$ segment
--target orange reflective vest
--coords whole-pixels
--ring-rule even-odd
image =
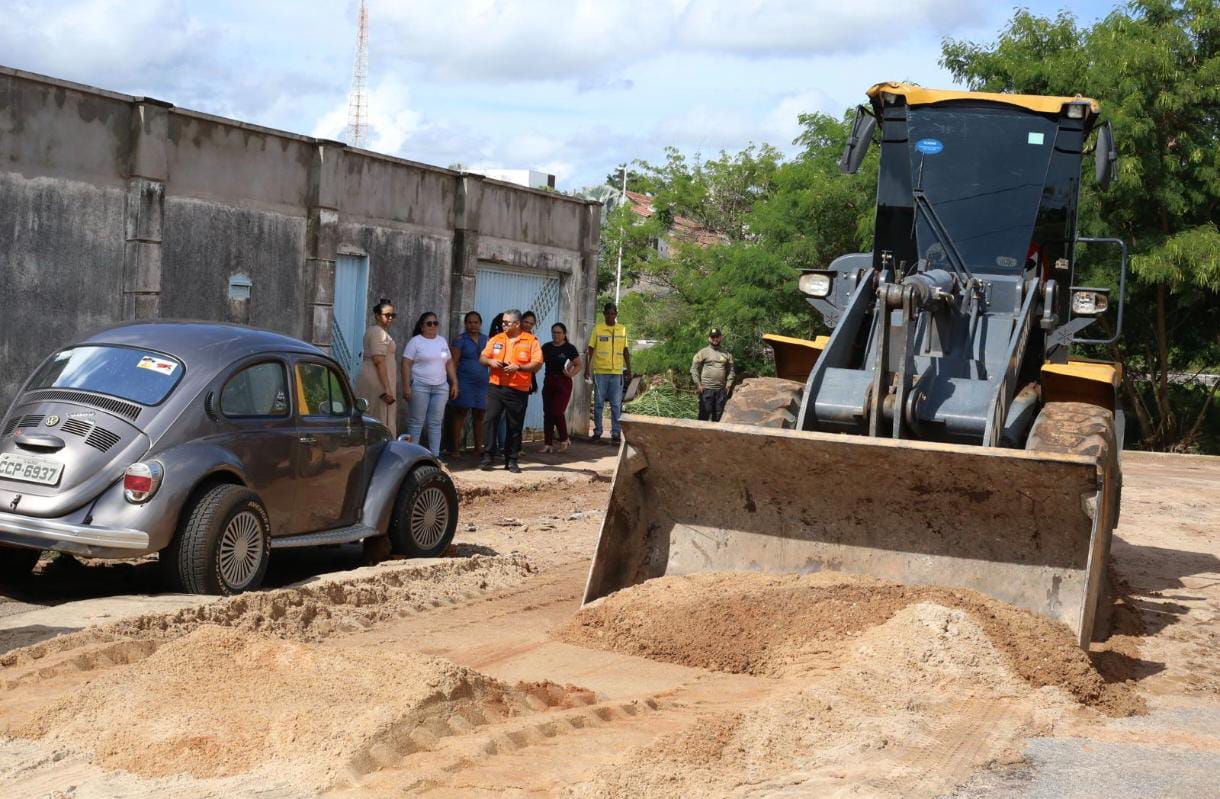
[[[498,361],[505,361],[523,368],[533,363],[542,364],[542,355],[541,348],[536,337],[529,333],[521,331],[516,338],[510,339],[506,333],[501,333],[489,339],[482,353],[483,357]],[[500,385],[527,392],[530,390],[532,373],[525,371],[506,373],[501,367],[491,367],[489,382],[493,385]]]

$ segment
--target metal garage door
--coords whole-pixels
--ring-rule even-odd
[[[367,302],[369,267],[367,256],[339,255],[336,262],[333,314],[332,343],[332,355],[348,372],[353,381],[361,365],[363,351],[363,333],[372,320],[368,315]]]
[[[534,272],[514,271],[503,267],[479,266],[476,281],[476,309],[484,319],[484,332],[486,333],[494,316],[510,308],[516,308],[523,312],[533,310],[540,321],[534,331],[542,344],[550,341],[550,328],[559,318],[560,278]],[[525,423],[526,430],[541,431],[543,424],[543,416],[541,396],[542,371],[538,375],[539,392],[530,396]]]

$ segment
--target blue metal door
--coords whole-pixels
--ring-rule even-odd
[[[361,364],[364,332],[370,321],[367,317],[368,261],[367,256],[339,255],[336,262],[332,335],[332,356],[346,369],[353,382]]]
[[[481,266],[476,276],[476,309],[484,320],[483,333],[487,332],[495,315],[509,309],[515,308],[523,312],[533,309],[539,320],[534,332],[542,345],[551,340],[550,328],[557,321],[561,321],[559,304],[560,284],[559,278],[542,274]],[[525,422],[525,430],[540,431],[543,426],[541,391],[544,373],[540,371],[537,377],[539,391],[530,396]]]

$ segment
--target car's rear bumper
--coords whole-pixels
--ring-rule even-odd
[[[93,557],[133,557],[147,552],[149,548],[149,534],[140,530],[71,523],[60,520],[25,516],[11,513],[0,512],[0,543],[28,548],[56,550]]]

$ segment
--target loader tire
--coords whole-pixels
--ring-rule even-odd
[[[1114,484],[1105,522],[1111,528],[1117,525],[1121,491],[1121,473],[1118,467],[1118,457],[1113,412],[1093,404],[1074,402],[1048,402],[1042,409],[1031,428],[1025,450],[1083,455],[1096,459],[1099,476]]]
[[[1093,629],[1093,640],[1106,640],[1111,630],[1113,606],[1117,597],[1117,591],[1110,562],[1110,546],[1113,529],[1117,526],[1121,497],[1122,480],[1112,412],[1096,405],[1074,402],[1048,402],[1042,409],[1031,428],[1025,450],[1032,451],[1084,455],[1093,459],[1104,485],[1111,486],[1108,504],[1098,509],[1095,498],[1091,504],[1092,513],[1104,512],[1098,527],[1106,537],[1105,561],[1102,565],[1101,587]]]
[[[720,422],[782,429],[795,429],[805,383],[780,378],[760,377],[746,380],[737,387],[727,402]]]

